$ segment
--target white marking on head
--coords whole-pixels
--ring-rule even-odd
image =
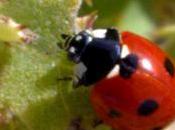
[[[75,53],[76,50],[75,47],[70,47],[69,50],[69,52],[74,53]]]
[[[81,35],[77,35],[75,39],[77,41],[78,41],[82,40],[82,36]]]
[[[119,75],[120,66],[119,65],[115,65],[115,67],[111,70],[107,76],[107,78],[111,78],[117,75]]]
[[[89,34],[92,34],[92,30],[88,29],[86,29],[85,32]]]
[[[107,30],[105,29],[97,29],[92,31],[92,35],[96,38],[105,38],[106,36],[106,34]]]
[[[152,71],[153,68],[151,62],[147,59],[143,59],[142,61],[141,59],[141,64],[143,67],[144,68],[147,70]]]
[[[130,54],[129,49],[127,45],[123,45],[122,47],[121,54],[121,58],[125,58],[126,56]]]
[[[93,39],[90,35],[88,38],[88,43],[90,43]]]

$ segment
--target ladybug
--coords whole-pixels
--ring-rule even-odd
[[[91,90],[90,99],[93,107],[99,118],[105,123],[115,130],[161,130],[175,119],[175,74],[174,63],[168,56],[168,55],[159,48],[152,42],[142,37],[130,32],[123,32],[119,33],[117,29],[113,28],[108,28],[106,29],[84,30],[73,36],[62,35],[66,40],[68,57],[77,64],[75,73],[76,77],[76,85],[93,86]]]

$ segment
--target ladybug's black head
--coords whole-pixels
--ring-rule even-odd
[[[65,35],[61,37],[64,37],[65,37],[66,40],[67,47],[66,50],[68,52],[68,56],[72,61],[76,62],[76,63],[80,61],[80,57],[87,44],[91,41],[92,41],[92,37],[87,31],[83,31],[73,36],[69,36],[67,37],[66,38]]]

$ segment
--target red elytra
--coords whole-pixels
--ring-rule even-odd
[[[94,109],[99,117],[107,124],[113,128],[117,130],[159,130],[170,123],[175,117],[175,84],[174,67],[172,62],[164,52],[153,43],[146,39],[142,37],[132,33],[128,32],[121,32],[121,44],[127,46],[130,53],[137,55],[138,59],[138,65],[136,70],[130,78],[125,78],[121,77],[118,73],[110,78],[106,77],[97,83],[95,85],[92,89],[90,98],[93,105]]]

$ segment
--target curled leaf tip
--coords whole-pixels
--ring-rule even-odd
[[[27,43],[27,44],[32,42],[37,39],[38,39],[39,36],[33,32],[29,29],[25,28],[26,29],[21,29],[23,30],[19,31],[18,35],[20,36],[22,41],[25,43]]]
[[[76,29],[76,32],[78,32],[85,29],[89,29],[93,28],[93,26],[98,16],[97,13],[99,12],[95,11],[87,15],[79,17],[77,17],[75,21],[77,31]]]
[[[7,16],[1,15],[0,18],[0,39],[1,41],[10,42],[19,42],[30,43],[36,39],[38,38],[37,34],[36,34],[29,29],[25,26],[16,22],[11,18]]]

